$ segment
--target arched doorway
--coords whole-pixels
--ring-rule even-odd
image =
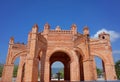
[[[64,67],[64,80],[62,81],[70,81],[70,58],[66,53],[62,52],[55,52],[55,54],[54,52],[50,58],[50,81],[52,82],[53,81],[51,77],[52,73],[51,75],[52,71],[52,69],[51,68],[53,63],[57,61],[59,61],[63,63]]]
[[[64,79],[64,64],[63,63],[59,61],[57,61],[53,62],[53,64],[51,66],[51,80],[58,80],[63,81]]]
[[[94,59],[95,63],[94,61],[96,69],[97,80],[106,80],[105,73],[105,69],[104,62],[100,57],[96,56],[94,56]]]
[[[17,57],[13,63],[14,66],[12,76],[12,81],[16,81],[18,75],[16,74],[18,74],[18,70],[20,62],[20,57]]]
[[[25,60],[26,56],[20,55],[22,56],[17,55],[19,56],[16,56],[12,62],[13,66],[14,64],[13,72],[13,76],[12,80],[16,82],[23,82],[24,80],[24,76],[25,72],[24,74],[25,68]],[[11,69],[11,71],[12,71],[12,70]]]

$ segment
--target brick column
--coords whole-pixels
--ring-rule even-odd
[[[80,81],[80,76],[79,63],[77,58],[76,60],[72,61],[70,65],[70,81]]]
[[[68,62],[64,64],[64,80],[70,80],[70,62]]]
[[[4,65],[4,67],[2,75],[2,82],[12,82],[12,79],[14,66],[13,64],[9,65]]]
[[[116,77],[114,65],[109,64],[105,64],[105,79],[108,80],[117,80],[117,77]]]
[[[25,80],[23,81],[28,82],[37,82],[38,80],[38,66],[39,62],[38,59],[27,59],[25,67]]]
[[[46,61],[45,63],[44,76],[44,81],[40,81],[43,82],[50,82],[50,65],[49,61]]]
[[[37,37],[38,31],[38,26],[39,25],[35,24],[32,29],[31,36],[30,40],[29,38],[30,44],[30,45],[28,49],[29,49],[29,51],[26,58],[25,69],[25,80],[23,81],[28,82],[37,82],[38,80],[38,66],[39,62],[37,58],[36,59],[37,53],[37,45],[38,35]]]
[[[46,51],[44,51],[42,52],[41,61],[41,65],[40,76],[40,80],[41,82],[45,82],[45,78],[44,80],[45,76],[45,70],[48,69],[50,69],[50,67],[48,67],[46,68],[46,63],[48,63],[44,60],[46,60]],[[50,79],[49,77],[48,79]],[[49,75],[49,72],[48,73]],[[48,80],[48,82],[49,82],[49,81]]]
[[[83,61],[84,71],[84,80],[86,81],[90,81],[95,80],[94,75],[93,64],[93,60],[85,60]]]
[[[12,78],[13,74],[14,64],[11,64],[12,59],[11,61],[12,58],[12,50],[11,50],[14,43],[14,39],[15,38],[11,37],[9,43],[8,52],[7,56],[6,63],[4,66],[2,74],[2,81],[5,82],[12,82]]]
[[[94,77],[96,81],[97,79],[97,75],[96,64],[95,59],[93,59],[93,65]]]
[[[19,65],[18,69],[16,82],[21,82],[23,77],[22,78],[24,68],[23,67],[23,66],[25,62],[25,56],[21,56],[20,59]]]

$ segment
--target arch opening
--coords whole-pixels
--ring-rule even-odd
[[[16,59],[22,56],[27,56],[27,52],[25,51],[21,51],[23,52],[20,52],[14,55],[12,58],[11,64],[15,64],[13,63],[17,60]]]
[[[94,55],[94,59],[95,63],[94,61],[94,66],[96,70],[96,74],[94,75],[96,75],[96,79],[99,80],[105,80],[106,79],[105,72],[105,67],[103,59],[99,58],[101,57],[95,56]]]
[[[12,76],[12,80],[15,81],[16,81],[18,72],[19,65],[20,59],[20,57],[17,57],[13,63],[14,65]]]
[[[58,80],[63,81],[70,81],[70,63],[71,59],[70,58],[66,53],[62,52],[55,52],[55,54],[54,52],[50,58],[50,81],[53,82],[55,80],[56,81],[60,81]],[[58,71],[57,75],[56,73],[57,79],[54,79],[52,73],[53,69],[51,68],[53,67],[57,67],[58,64],[60,66],[61,64],[62,68],[60,71],[64,72],[63,73],[63,77],[62,74],[58,73],[60,72]],[[53,66],[54,64],[56,65],[54,66]],[[58,61],[59,61],[59,62],[58,63]],[[57,66],[56,64],[57,63]],[[61,78],[62,77],[64,78]]]
[[[64,64],[60,61],[54,61],[56,62],[52,63],[51,68],[51,80],[64,80]]]
[[[13,81],[17,81],[21,82],[24,81],[25,67],[25,60],[26,56],[24,55],[20,55],[22,54],[18,55],[14,58],[13,59],[12,61],[15,61],[11,63],[14,65],[12,73],[12,79]]]
[[[42,81],[40,80],[41,74],[41,61],[39,56],[38,58],[38,62],[37,60],[38,64],[38,81]]]

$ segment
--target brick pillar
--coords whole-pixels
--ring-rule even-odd
[[[45,57],[46,53],[45,51],[42,52],[41,61],[41,65],[40,76],[40,80],[41,82],[45,82],[45,78],[44,80],[45,74],[45,68],[46,70],[45,63],[46,65],[45,61],[46,63],[45,59],[46,55]],[[50,69],[50,67],[47,68]],[[49,75],[49,72],[48,73]],[[49,78],[48,77],[48,79],[49,79]]]
[[[12,82],[12,79],[14,66],[13,64],[9,65],[4,65],[4,67],[2,75],[2,82]]]
[[[105,76],[106,80],[117,80],[117,78],[115,72],[114,65],[109,64],[105,64]]]
[[[96,64],[95,59],[93,59],[93,65],[94,77],[96,81],[97,79],[97,75]]]
[[[70,62],[68,62],[64,64],[64,80],[70,80]]]
[[[38,66],[39,62],[38,59],[27,59],[25,66],[25,77],[24,81],[27,82],[37,82],[38,80]]]
[[[37,46],[38,48],[37,44],[38,36],[37,37],[38,31],[38,26],[39,25],[35,24],[32,29],[31,36],[31,38],[29,38],[30,45],[29,46],[29,51],[26,58],[25,69],[25,80],[23,81],[28,82],[37,82],[38,80],[38,66],[39,62],[37,58],[36,59],[37,55]]]
[[[90,81],[95,80],[94,75],[93,64],[93,60],[85,60],[83,61],[84,71],[84,80],[86,81]]]
[[[44,76],[44,81],[40,81],[43,82],[50,82],[50,68],[49,70],[50,65],[49,61],[46,61],[45,63]]]
[[[64,70],[64,80],[67,80],[67,67],[65,63]]]
[[[11,61],[12,58],[12,50],[11,50],[14,43],[14,39],[15,38],[11,37],[9,43],[8,52],[7,56],[6,63],[4,66],[4,68],[2,74],[2,81],[4,82],[8,82],[6,81],[11,82],[12,82],[12,78],[14,66],[14,64],[11,64],[12,59]]]
[[[16,82],[21,82],[23,77],[22,78],[24,68],[23,67],[23,66],[25,62],[25,56],[21,56],[20,59],[19,65],[18,69]]]
[[[80,81],[80,75],[79,64],[78,59],[75,59],[75,60],[71,62],[70,67],[70,80],[73,81]]]

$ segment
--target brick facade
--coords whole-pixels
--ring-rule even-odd
[[[14,42],[14,37],[10,38],[9,44],[8,53],[2,76],[2,81],[4,82],[8,82],[6,81],[12,82],[12,74],[14,66],[14,62],[17,57],[20,57],[20,61],[18,71],[17,78],[16,82],[37,82],[38,80],[38,68],[40,62],[41,66],[40,73],[40,78],[41,82],[50,82],[51,74],[51,65],[56,61],[61,61],[64,65],[64,80],[72,81],[76,81],[85,80],[83,81],[97,80],[96,67],[94,59],[95,55],[101,58],[103,62],[104,68],[105,74],[104,72],[105,78],[105,80],[114,80],[116,79],[116,75],[114,65],[112,54],[112,51],[110,42],[110,38],[109,34],[102,32],[104,33],[99,34],[98,38],[94,39],[89,37],[89,29],[86,25],[83,30],[83,34],[77,32],[77,26],[74,24],[72,25],[70,30],[62,30],[58,25],[55,30],[51,30],[49,24],[45,24],[44,29],[42,32],[38,32],[38,26],[36,23],[32,28],[31,32],[29,32],[28,36],[28,40],[27,44],[23,44],[17,43]]]

